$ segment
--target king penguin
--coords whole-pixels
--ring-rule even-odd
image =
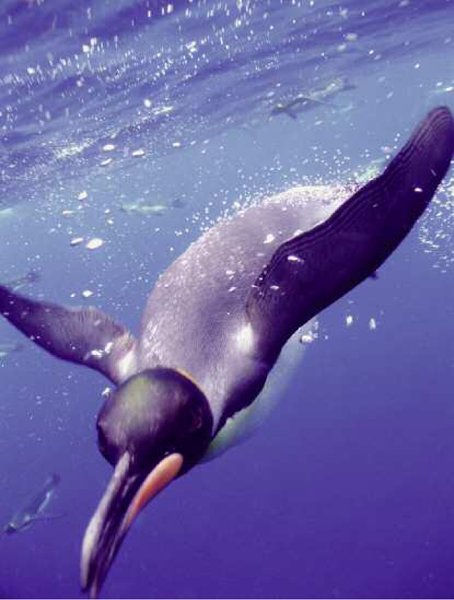
[[[114,467],[113,475],[84,535],[81,556],[81,585],[93,597],[97,596],[118,549],[138,513],[165,486],[204,459],[231,423],[252,409],[285,344],[301,326],[375,272],[404,239],[427,206],[450,165],[454,150],[454,120],[448,108],[442,106],[431,111],[416,128],[409,140],[380,176],[353,192],[345,187],[295,188],[221,220],[199,238],[160,276],[147,302],[138,337],[94,307],[71,308],[28,298],[0,285],[0,311],[5,318],[38,345],[59,358],[96,369],[117,386],[100,411],[97,422],[98,443],[101,453]]]

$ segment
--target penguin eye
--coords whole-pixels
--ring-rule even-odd
[[[198,410],[196,411],[191,413],[190,416],[190,420],[189,429],[192,431],[199,429],[202,425],[202,417],[201,412],[202,411]]]
[[[186,431],[191,432],[198,430],[202,425],[202,416],[200,410],[196,409],[197,410],[192,410],[187,412],[184,419],[185,421],[185,427]]]

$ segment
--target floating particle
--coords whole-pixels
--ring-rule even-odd
[[[180,141],[176,141],[172,143],[172,146],[176,148],[181,147],[181,145],[182,145]]]
[[[347,315],[346,318],[346,323],[347,327],[350,327],[352,325],[353,321],[353,316],[351,315]]]
[[[104,241],[100,238],[92,238],[87,242],[86,247],[87,249],[92,250],[98,249],[100,247],[104,244]]]
[[[115,145],[110,143],[103,145],[103,151],[108,152],[113,151],[115,149]]]
[[[140,149],[133,151],[132,154],[133,157],[141,157],[145,155],[145,151],[143,149]]]
[[[84,200],[88,197],[88,193],[86,191],[82,191],[78,196],[78,200]]]
[[[82,292],[82,296],[86,298],[88,298],[92,296],[93,295],[93,291],[87,289]]]
[[[145,98],[147,99],[144,99],[143,103],[146,108],[151,108],[152,104],[152,102],[149,98]]]
[[[301,344],[308,344],[312,343],[318,338],[318,334],[312,330],[310,331],[302,334],[299,340]]]
[[[272,234],[268,234],[265,239],[263,243],[266,244],[272,243],[275,239],[275,236]]]
[[[84,242],[84,238],[82,237],[74,237],[76,238],[72,238],[70,242],[70,246],[74,247],[79,245]]]
[[[164,106],[162,107],[161,107],[154,109],[153,113],[156,115],[167,114],[173,111],[174,107],[172,106]]]
[[[114,159],[110,158],[108,158],[104,160],[100,163],[100,166],[105,166],[109,165],[112,161]]]
[[[376,330],[377,326],[376,320],[372,317],[369,321],[369,329],[372,330]]]
[[[75,214],[75,212],[74,210],[66,209],[61,212],[61,215],[66,217],[71,216],[74,214]]]

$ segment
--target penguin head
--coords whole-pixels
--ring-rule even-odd
[[[134,469],[138,472],[154,467],[165,456],[172,453],[180,453],[184,460],[179,474],[186,472],[201,459],[211,440],[212,418],[208,402],[202,391],[188,376],[174,369],[158,367],[146,370],[129,378],[107,399],[99,414],[97,424],[99,449],[108,462],[115,465],[126,451],[130,454]]]
[[[17,527],[12,523],[8,523],[4,528],[4,530],[3,530],[5,534],[10,535],[14,533],[18,532],[18,527]]]
[[[119,386],[113,394],[109,396],[99,414],[97,424],[99,448],[104,457],[116,468],[106,491],[85,533],[82,550],[82,587],[92,595],[96,595],[125,536],[136,516],[156,494],[175,478],[186,472],[202,458],[211,441],[213,420],[208,401],[203,393],[190,377],[177,370],[160,367],[146,370],[131,377]]]

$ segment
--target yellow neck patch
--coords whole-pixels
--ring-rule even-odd
[[[205,395],[201,387],[190,373],[186,370],[182,368],[175,368],[176,371],[191,381],[204,396],[206,396]]]

